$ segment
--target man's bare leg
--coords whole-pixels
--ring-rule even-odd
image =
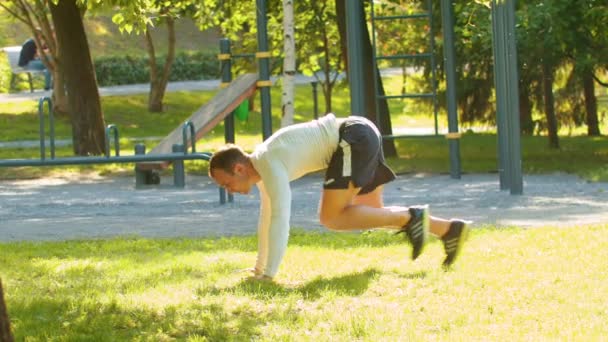
[[[383,186],[379,186],[373,191],[369,193],[361,195],[357,195],[361,188],[356,188],[351,184],[352,188],[342,190],[324,190],[320,205],[321,223],[330,229],[339,230],[352,230],[383,227],[384,228],[400,229],[410,220],[410,214],[407,207],[392,206],[384,207],[383,198]],[[450,222],[451,221],[431,216],[430,219],[430,232],[436,236],[441,237],[449,230]],[[361,221],[360,215],[374,215],[371,217],[366,217],[372,222],[379,222],[375,215],[383,215],[384,222],[393,223],[385,225],[373,225],[362,227],[358,224],[363,224],[367,221]],[[340,191],[343,193],[333,193],[336,191]],[[342,219],[342,215],[347,216]],[[332,226],[327,225],[324,223],[328,223]],[[354,214],[359,216],[350,216]],[[350,202],[346,200],[350,198]]]

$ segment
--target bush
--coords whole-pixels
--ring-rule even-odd
[[[114,57],[105,57],[99,58],[94,61],[98,85],[103,86],[144,83],[149,83],[148,56],[132,57],[134,56],[116,56]],[[219,78],[219,63],[216,56],[210,53],[194,53],[180,52],[177,53],[171,70],[170,81],[179,81],[209,79]],[[157,58],[157,64],[159,69],[167,56],[161,56]]]

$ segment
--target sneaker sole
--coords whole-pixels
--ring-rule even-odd
[[[464,243],[464,242],[468,240],[468,237],[470,226],[473,222],[474,221],[463,221],[464,223],[463,229],[461,233],[461,237],[458,244],[457,245],[455,254],[452,263],[443,266],[448,267],[449,267],[455,263],[455,262],[458,258],[462,250]]]

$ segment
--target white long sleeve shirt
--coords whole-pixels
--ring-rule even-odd
[[[279,130],[263,143],[257,146],[251,157],[252,164],[261,177],[261,181],[257,183],[260,195],[260,211],[258,227],[258,255],[256,265],[256,269],[266,275],[272,277],[277,273],[279,265],[284,255],[288,242],[291,206],[291,196],[290,181],[297,179],[306,174],[326,168],[338,145],[339,135],[339,120],[331,113],[319,119],[311,122],[288,126]]]

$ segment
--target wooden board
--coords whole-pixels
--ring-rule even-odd
[[[239,106],[244,100],[252,96],[256,89],[256,84],[258,77],[256,74],[245,74],[238,77],[225,88],[221,89],[211,100],[203,105],[187,119],[194,124],[195,132],[195,141],[199,140]],[[148,154],[160,154],[171,153],[173,144],[183,144],[183,126],[181,125],[176,128],[155,147]],[[137,167],[141,170],[149,170],[169,167],[170,162],[147,162],[145,163],[138,163]],[[189,148],[193,142],[188,134],[188,146],[185,148]]]

